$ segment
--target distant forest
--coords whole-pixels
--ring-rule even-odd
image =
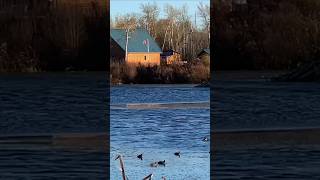
[[[237,70],[241,69],[256,70],[283,70],[292,69],[303,63],[314,61],[320,61],[320,0],[219,0],[213,0],[211,15],[213,19],[212,25],[213,35],[213,69],[218,70]]]
[[[0,22],[1,26],[0,31],[0,72],[28,72],[51,71],[106,70],[107,66],[106,60],[107,54],[107,27],[108,22],[106,0],[51,0],[47,1],[25,0],[16,1],[0,0]]]

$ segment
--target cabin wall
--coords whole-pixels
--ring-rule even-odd
[[[160,65],[160,53],[134,53],[130,52],[129,54],[128,52],[128,63],[138,64],[138,63],[146,65],[148,64],[153,65]]]

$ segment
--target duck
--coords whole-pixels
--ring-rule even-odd
[[[175,151],[174,155],[179,157],[180,159],[180,151],[176,152]]]
[[[142,154],[139,154],[137,157],[138,159],[143,160],[143,158]]]
[[[209,141],[209,138],[208,137],[205,137],[201,140],[205,142]]]
[[[158,161],[158,165],[166,166],[165,165],[165,160],[161,161]]]

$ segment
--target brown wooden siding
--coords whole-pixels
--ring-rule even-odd
[[[134,53],[130,52],[129,54],[128,52],[128,63],[138,64],[139,63],[145,65],[149,64],[152,65],[160,65],[160,53],[142,53],[144,52],[138,53]]]

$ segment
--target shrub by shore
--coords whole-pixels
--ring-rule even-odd
[[[110,63],[110,75],[111,83],[114,84],[166,84],[200,83],[204,82],[209,81],[210,73],[210,67],[203,63],[199,62],[193,62],[195,63],[182,64],[160,65],[162,66],[156,65],[150,65],[146,66],[139,64],[138,65],[132,64]]]

